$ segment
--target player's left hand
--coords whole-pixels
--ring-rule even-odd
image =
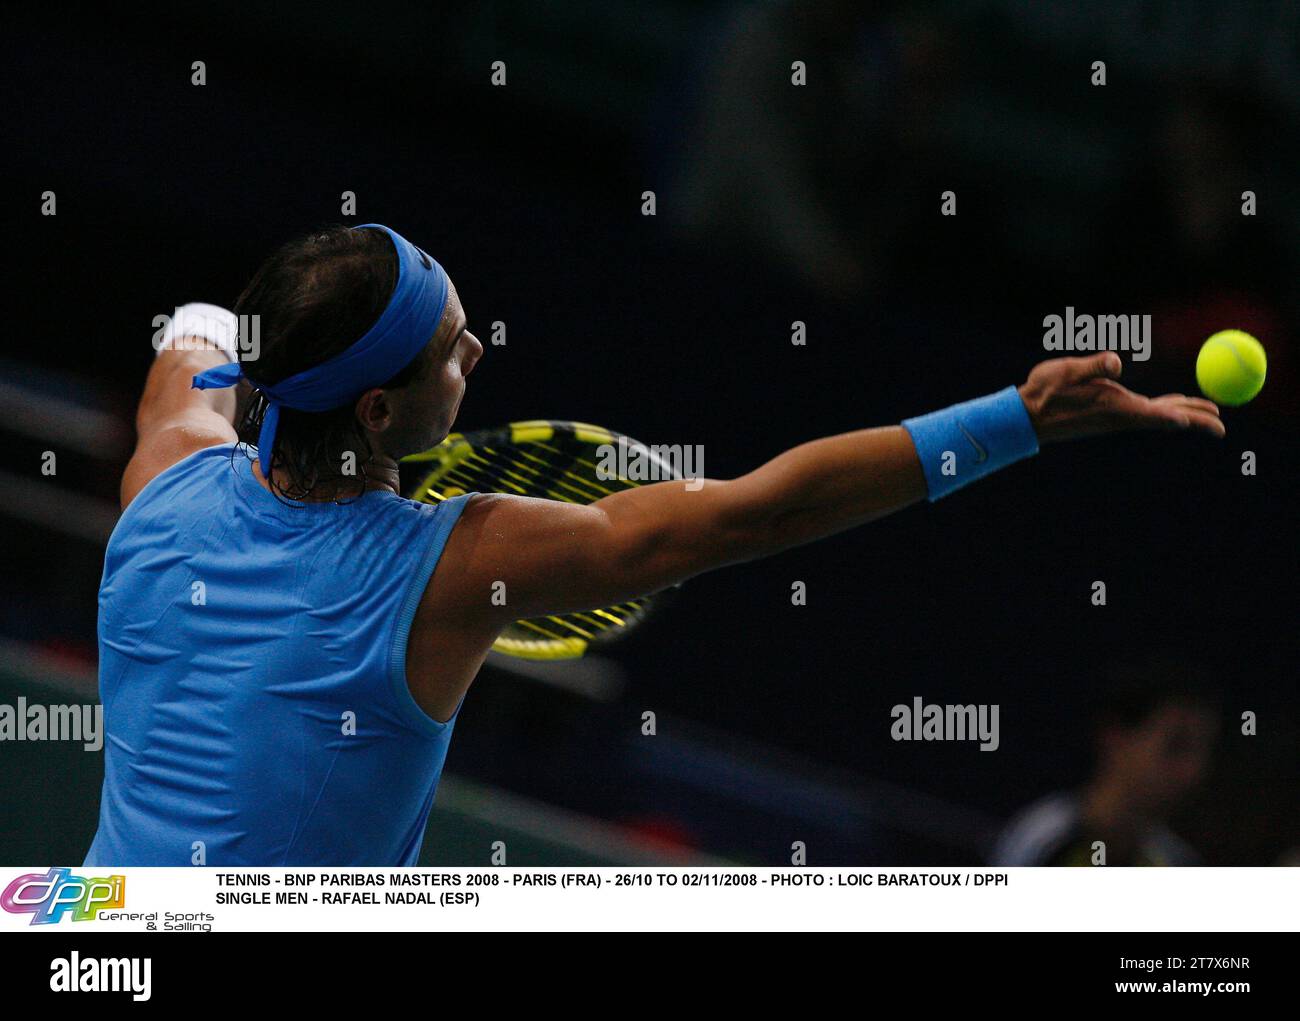
[[[1174,393],[1152,398],[1132,392],[1115,381],[1122,371],[1121,359],[1112,351],[1090,356],[1056,358],[1037,364],[1019,390],[1041,444],[1099,434],[1140,429],[1199,430],[1221,438],[1226,434],[1218,409],[1211,401]]]

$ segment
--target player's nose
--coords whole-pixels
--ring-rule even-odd
[[[466,331],[465,338],[467,342],[465,358],[462,367],[462,376],[468,376],[473,370],[482,356],[484,351],[483,346],[476,336]]]

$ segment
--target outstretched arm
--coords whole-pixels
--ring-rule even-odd
[[[912,433],[900,425],[852,432],[813,441],[793,448],[746,475],[727,481],[707,480],[701,488],[689,491],[679,482],[660,483],[613,494],[587,506],[499,495],[473,497],[448,543],[438,572],[461,619],[469,616],[487,633],[494,633],[514,618],[603,606],[663,588],[712,569],[769,555],[876,519],[925,498],[932,467],[923,468]],[[1221,437],[1224,430],[1213,403],[1176,394],[1151,399],[1132,393],[1114,381],[1121,371],[1118,355],[1110,353],[1084,358],[1061,358],[1039,364],[1017,392],[1039,443],[1131,429],[1196,429]],[[506,606],[497,606],[489,596],[494,582],[505,582]],[[974,454],[982,452],[979,437],[974,436]]]

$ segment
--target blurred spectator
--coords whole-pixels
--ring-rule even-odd
[[[1029,806],[1013,818],[998,840],[991,860],[998,865],[1107,865],[1151,866],[1200,864],[1198,854],[1167,827],[1167,818],[1202,781],[1218,731],[1218,714],[1209,687],[1197,667],[1163,653],[1113,671],[1100,701],[1094,726],[1095,766],[1080,791],[1054,793]],[[1099,859],[1096,842],[1104,843],[1104,861]]]
[[[935,114],[949,87],[953,46],[937,20],[902,3],[863,5],[839,0],[816,4],[785,3],[742,10],[733,22],[703,83],[706,97],[694,140],[684,153],[680,226],[760,254],[826,294],[850,298],[879,283],[892,258],[891,246],[915,215],[919,192],[926,193],[927,210],[937,209],[937,193],[920,182],[924,168],[931,163]],[[807,85],[793,86],[794,62],[803,64]]]

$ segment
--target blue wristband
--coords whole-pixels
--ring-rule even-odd
[[[932,502],[999,469],[1038,452],[1037,437],[1026,409],[1014,385],[996,393],[902,422],[916,448],[928,489],[928,499]]]

